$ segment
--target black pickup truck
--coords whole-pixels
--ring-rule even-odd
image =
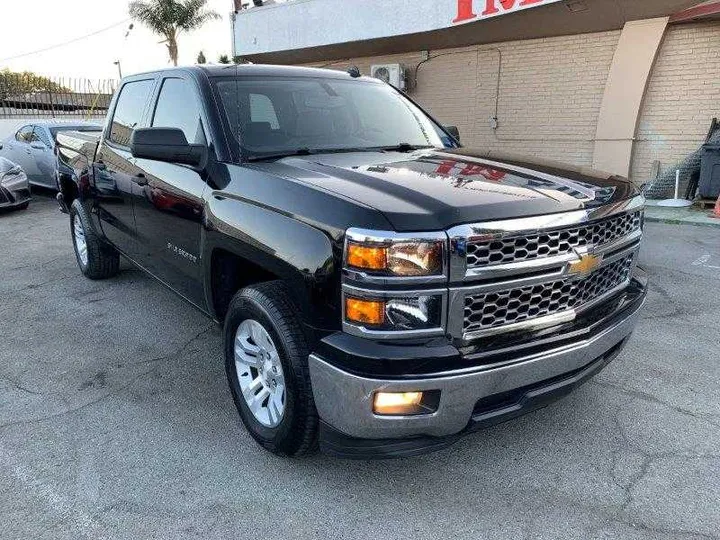
[[[69,213],[77,260],[83,274],[92,279],[108,278],[117,273],[120,255],[139,266],[222,325],[227,379],[241,419],[254,438],[269,451],[297,456],[318,445],[329,454],[350,457],[411,455],[450,444],[461,435],[544,406],[593,376],[619,354],[633,330],[646,294],[646,280],[636,265],[643,227],[643,198],[633,185],[620,177],[535,160],[477,152],[461,148],[455,130],[443,127],[406,96],[387,84],[352,73],[304,68],[247,65],[185,68],[136,75],[122,80],[99,140],[66,132],[58,137],[58,157],[74,167],[73,182],[64,184],[58,201]]]

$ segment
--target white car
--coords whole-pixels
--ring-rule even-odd
[[[22,168],[15,163],[5,158],[0,157],[0,209],[11,208],[27,209],[31,198],[29,181],[27,176]]]

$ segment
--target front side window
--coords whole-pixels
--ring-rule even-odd
[[[306,150],[314,151],[371,150],[400,146],[448,148],[455,145],[439,126],[416,106],[392,87],[375,81],[320,78],[269,77],[264,79],[239,78],[219,78],[214,81],[233,133],[237,138],[245,155],[250,158]]]
[[[169,78],[164,81],[159,96],[152,123],[153,127],[177,128],[183,131],[188,142],[192,144],[204,144],[205,140],[200,119],[200,110],[195,91],[188,81],[176,78]]]
[[[131,136],[135,127],[141,122],[146,104],[153,88],[154,80],[143,80],[126,83],[121,90],[114,113],[111,125],[110,141],[122,146],[129,146]]]
[[[15,139],[20,142],[28,143],[32,142],[33,126],[23,126],[16,134]]]

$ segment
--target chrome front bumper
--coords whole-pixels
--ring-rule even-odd
[[[566,374],[582,373],[584,368],[617,352],[616,348],[630,335],[639,317],[641,302],[620,321],[590,338],[538,354],[519,357],[511,364],[498,367],[477,368],[470,372],[452,372],[442,377],[394,380],[364,378],[341,370],[314,354],[308,358],[315,403],[321,420],[346,436],[361,439],[400,439],[420,436],[443,437],[458,434],[470,425],[479,400],[560,377]],[[429,415],[392,417],[375,415],[372,410],[373,393],[381,390],[400,392],[427,390],[441,390],[439,410]]]

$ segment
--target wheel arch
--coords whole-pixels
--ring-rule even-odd
[[[205,284],[208,309],[217,320],[223,320],[231,298],[241,288],[265,281],[276,280],[284,281],[303,323],[317,329],[333,329],[333,324],[339,327],[339,278],[334,260],[334,248],[331,239],[320,230],[284,214],[240,200],[228,198],[217,199],[213,197],[208,207],[203,246],[203,256],[208,262],[205,266]]]

